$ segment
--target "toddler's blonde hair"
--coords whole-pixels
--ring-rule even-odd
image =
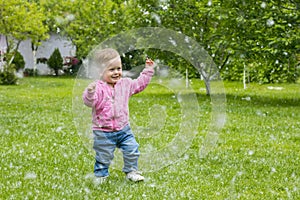
[[[95,50],[93,58],[95,63],[97,63],[103,69],[107,67],[113,59],[114,59],[121,56],[119,54],[115,49],[110,48],[107,48],[103,49],[99,49]]]
[[[120,57],[119,52],[112,48],[106,48],[102,49],[100,48],[96,48],[98,49],[94,49],[90,54],[88,58],[87,66],[88,68],[88,77],[95,79],[102,78],[103,73],[105,70],[114,59],[120,59]]]

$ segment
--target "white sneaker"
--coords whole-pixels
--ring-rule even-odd
[[[131,181],[135,182],[144,181],[144,177],[140,174],[142,173],[138,171],[134,171],[127,173],[126,178]]]

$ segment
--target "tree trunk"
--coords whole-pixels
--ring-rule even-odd
[[[7,49],[6,47],[6,53],[9,53],[10,52],[10,48],[8,36],[5,36],[6,44]]]
[[[33,59],[34,63],[33,61],[33,66],[34,74],[35,74],[37,66],[37,61],[36,54],[38,47],[37,45],[36,48],[32,42],[31,44]]]
[[[205,77],[204,78],[206,89],[206,95],[210,95],[211,93],[211,89],[210,80]]]
[[[189,86],[188,73],[188,68],[186,68],[186,81],[185,79],[186,83],[186,88],[190,87]]]
[[[13,62],[15,55],[18,50],[19,46],[21,42],[22,41],[18,41],[16,47],[10,60],[8,64],[9,65],[11,65],[12,61]]]
[[[206,95],[210,95],[211,91],[210,84],[210,80],[209,73],[205,73],[207,72],[205,71],[203,66],[200,65],[202,64],[198,62],[196,66],[196,67],[201,75],[201,76],[203,79],[205,83],[206,91]]]

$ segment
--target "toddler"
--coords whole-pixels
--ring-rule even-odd
[[[134,94],[138,93],[145,89],[149,83],[154,73],[154,62],[150,59],[146,58],[145,68],[141,73],[137,79],[126,78],[122,78],[122,67],[120,55],[116,50],[110,48],[95,50],[93,59],[99,68],[104,67],[100,74],[100,80],[90,83],[83,93],[83,100],[85,105],[92,108],[92,127],[94,139],[94,143],[93,148],[96,154],[95,159],[94,172],[95,176],[104,179],[109,176],[109,167],[114,155],[114,151],[116,147],[122,151],[124,163],[123,171],[126,175],[126,178],[134,182],[143,181],[144,178],[138,170],[138,158],[140,154],[138,149],[139,145],[136,141],[129,124],[129,110],[128,106],[130,97]]]

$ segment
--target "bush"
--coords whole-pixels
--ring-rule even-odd
[[[23,57],[21,53],[17,51],[14,58],[12,62],[13,65],[14,63],[16,71],[20,71],[18,70],[23,69],[25,68],[25,62]]]
[[[58,48],[55,48],[54,52],[52,54],[48,60],[47,63],[49,68],[53,69],[55,73],[56,76],[58,76],[58,74],[59,70],[63,68],[63,59],[60,52]]]
[[[17,81],[18,79],[15,73],[16,72],[15,65],[13,64],[7,65],[9,64],[4,64],[2,69],[0,71],[0,84],[3,85],[13,85],[17,84]]]
[[[263,84],[272,83],[295,83],[299,77],[300,71],[295,67],[289,66],[288,61],[276,63],[275,60],[273,63],[260,61],[253,61],[250,63],[242,60],[235,60],[227,64],[225,68],[221,71],[223,80],[234,81],[243,81],[243,76],[244,70],[243,63],[245,62],[246,66],[246,72],[247,80],[251,82],[255,82]]]
[[[38,74],[38,70],[36,69],[37,70],[26,68],[23,73],[25,77],[32,76],[37,76]]]
[[[277,64],[279,65],[273,64],[267,65],[267,63],[264,64],[266,65],[256,65],[249,69],[249,76],[251,77],[251,81],[253,82],[264,83],[294,83],[298,80],[299,74],[296,67],[289,67],[287,63]]]

